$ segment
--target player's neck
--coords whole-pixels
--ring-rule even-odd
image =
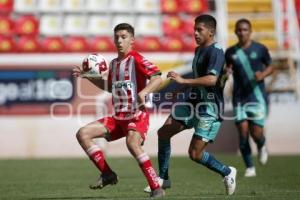
[[[213,44],[214,43],[216,42],[214,40],[210,40],[206,42],[201,45],[200,46],[199,44],[200,48],[204,48],[209,46]]]
[[[245,48],[244,49],[249,47],[251,45],[252,41],[253,40],[249,40],[245,42],[240,41],[238,44],[241,48]]]
[[[133,50],[131,49],[130,49],[125,52],[118,52],[118,55],[117,60],[120,61],[127,57],[127,55]]]

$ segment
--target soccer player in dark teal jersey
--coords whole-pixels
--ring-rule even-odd
[[[267,109],[267,95],[264,82],[264,78],[268,76],[272,73],[273,69],[271,65],[271,58],[267,48],[261,44],[251,40],[251,34],[252,30],[250,21],[246,19],[241,19],[236,22],[235,29],[235,33],[238,38],[238,43],[227,49],[225,55],[227,67],[228,71],[233,72],[233,78],[234,82],[233,91],[233,103],[236,123],[239,133],[239,145],[242,156],[246,166],[245,177],[252,177],[256,176],[256,171],[252,159],[251,148],[249,144],[249,132],[257,145],[259,160],[261,164],[266,164],[268,157],[265,143],[266,140],[263,131]]]
[[[236,185],[236,175],[237,171],[234,167],[230,167],[220,162],[211,154],[205,151],[207,144],[214,141],[219,131],[221,123],[220,115],[223,110],[223,86],[219,83],[223,72],[223,67],[225,63],[224,53],[220,46],[214,41],[214,37],[216,30],[216,22],[215,18],[209,15],[201,15],[195,18],[194,35],[198,46],[195,50],[195,54],[192,66],[194,78],[190,79],[185,79],[173,71],[169,72],[167,76],[172,80],[178,83],[192,88],[191,92],[187,101],[183,103],[175,103],[172,108],[172,113],[167,119],[163,126],[158,131],[158,156],[160,183],[164,189],[170,187],[170,182],[168,172],[171,149],[170,142],[171,137],[184,130],[194,128],[194,132],[189,149],[189,155],[190,159],[201,165],[205,166],[209,169],[221,175],[224,179],[226,194],[231,195],[234,193]],[[144,191],[149,192],[149,188],[145,187]]]

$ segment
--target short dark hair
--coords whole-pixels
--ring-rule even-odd
[[[134,30],[133,26],[129,25],[131,24],[125,23],[121,23],[117,25],[116,25],[114,29],[114,33],[116,33],[118,31],[122,30],[126,30],[134,36]]]
[[[195,18],[195,24],[202,23],[204,23],[207,28],[211,29],[214,33],[216,32],[216,28],[217,24],[216,20],[213,16],[206,14],[202,14],[204,15],[200,15]]]
[[[237,28],[240,24],[244,23],[248,24],[249,28],[252,29],[252,26],[250,20],[249,20],[245,18],[242,18],[238,20],[235,25],[235,29],[237,29]]]

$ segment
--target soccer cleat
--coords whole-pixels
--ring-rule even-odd
[[[255,167],[248,167],[250,168],[246,168],[244,176],[247,177],[255,177],[256,175],[256,171]]]
[[[260,149],[258,151],[258,156],[259,162],[263,165],[265,165],[267,163],[268,159],[268,154],[266,146],[265,145]]]
[[[171,183],[170,179],[166,180],[163,179],[159,177],[158,182],[162,189],[166,189],[171,187]],[[149,185],[144,188],[144,192],[149,193],[151,193],[151,189]]]
[[[165,191],[161,188],[157,188],[159,189],[156,189],[152,191],[151,190],[150,197],[151,198],[159,198],[165,196]]]
[[[113,172],[110,174],[101,174],[98,180],[94,185],[90,185],[90,189],[101,189],[107,185],[113,185],[117,184],[118,180],[118,179],[117,175]]]
[[[226,192],[228,195],[232,195],[235,191],[236,185],[236,176],[237,172],[236,168],[232,167],[228,167],[231,169],[230,175],[229,173],[226,177],[225,175],[223,182],[224,181]]]

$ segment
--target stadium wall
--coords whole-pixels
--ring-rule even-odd
[[[76,132],[80,127],[89,122],[98,119],[94,116],[76,116],[5,116],[0,116],[1,131],[0,136],[0,158],[33,158],[56,157],[78,157],[85,156],[76,140],[75,136]],[[300,137],[299,132],[300,126],[297,122],[300,116],[300,103],[289,103],[287,104],[272,104],[270,113],[266,127],[266,132],[268,140],[268,147],[271,154],[300,154],[300,149],[298,143]],[[233,121],[224,121],[221,131],[216,142],[209,147],[210,151],[222,153],[238,153],[237,135]],[[156,131],[163,123],[168,115],[151,115],[150,128],[144,148],[150,155],[156,155],[157,149],[157,142]],[[187,155],[187,151],[192,133],[191,131],[186,131],[172,138],[172,155]],[[96,140],[109,156],[130,156],[123,139],[107,144],[104,140]]]

